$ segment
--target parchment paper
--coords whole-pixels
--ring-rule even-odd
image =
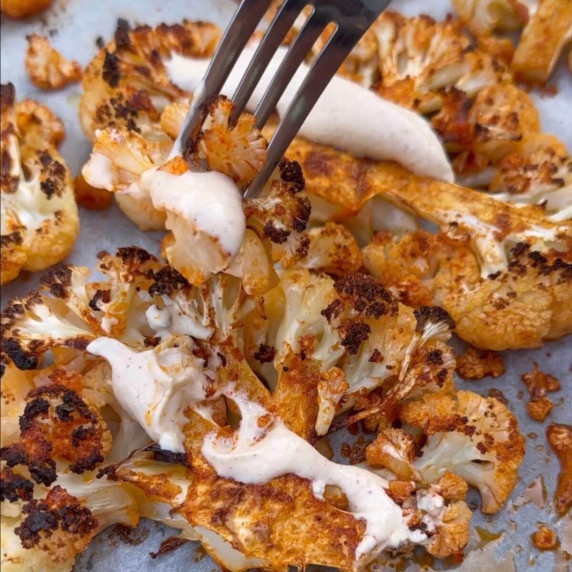
[[[559,466],[545,440],[544,433],[548,422],[572,422],[572,338],[569,336],[535,351],[517,351],[504,354],[506,373],[502,378],[477,382],[458,381],[458,386],[485,394],[493,387],[502,389],[511,409],[518,417],[522,433],[526,436],[526,456],[520,472],[520,480],[511,498],[514,502],[537,476],[543,475],[548,494],[547,502],[542,510],[529,503],[516,510],[510,501],[498,515],[486,518],[476,509],[472,524],[493,532],[505,532],[497,554],[513,559],[517,571],[548,572],[554,569],[554,553],[539,553],[531,547],[530,538],[538,522],[546,523],[557,531],[562,542],[562,527],[566,519],[557,524],[550,507]],[[210,20],[224,27],[236,5],[230,0],[188,0],[184,1],[150,0],[56,0],[53,7],[43,15],[21,22],[3,20],[1,26],[1,74],[3,83],[10,81],[15,83],[19,97],[34,97],[48,104],[65,123],[67,136],[61,151],[75,175],[87,158],[90,148],[76,119],[80,88],[77,84],[65,90],[51,93],[40,92],[29,83],[24,68],[25,36],[31,33],[50,34],[52,44],[66,56],[86,65],[96,52],[96,37],[101,36],[106,40],[111,37],[118,17],[126,18],[133,24],[175,23],[184,18]],[[144,521],[130,536],[131,542],[123,542],[117,533],[108,530],[101,534],[77,562],[75,572],[110,572],[117,569],[127,572],[173,571],[210,572],[217,567],[192,542],[171,553],[151,559],[149,553],[157,550],[162,540],[175,533],[167,527]],[[114,207],[104,212],[81,211],[81,234],[69,259],[71,263],[92,266],[97,252],[103,249],[113,251],[116,247],[135,244],[157,253],[160,233],[142,233]],[[572,149],[572,81],[562,62],[551,83],[557,86],[558,96],[544,98],[537,93],[531,94],[540,110],[543,129],[558,136]],[[531,368],[535,360],[543,371],[553,374],[561,381],[563,388],[558,394],[553,394],[554,408],[546,423],[542,424],[530,420],[525,411],[527,392],[519,377]],[[450,9],[449,0],[394,0],[392,8],[408,15],[427,13],[441,19]],[[21,295],[37,285],[38,275],[27,275],[3,288],[3,303],[12,296]],[[353,439],[346,434],[338,437],[334,445]],[[470,497],[477,507],[478,494]]]

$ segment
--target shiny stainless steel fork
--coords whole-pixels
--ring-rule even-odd
[[[280,122],[268,146],[266,163],[246,190],[245,197],[250,198],[256,196],[261,190],[327,85],[347,56],[379,14],[386,8],[391,0],[285,0],[277,12],[260,42],[232,98],[235,107],[233,121],[237,118],[244,109],[271,59],[305,6],[311,6],[312,11],[294,40],[254,113],[258,127],[262,129],[292,77],[328,24],[334,23],[335,29],[313,64]],[[195,92],[193,102],[174,146],[174,152],[180,154],[190,139],[196,137],[205,117],[204,110],[206,105],[218,95],[242,51],[271,4],[271,0],[242,0],[229,25],[210,63],[200,88]]]

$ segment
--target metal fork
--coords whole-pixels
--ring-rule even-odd
[[[305,6],[311,6],[312,11],[294,40],[254,113],[257,127],[262,129],[294,74],[328,24],[333,22],[335,29],[313,64],[278,126],[268,146],[266,162],[244,193],[245,198],[255,197],[261,190],[329,82],[350,52],[377,17],[387,6],[391,0],[285,0],[277,12],[260,42],[232,98],[235,108],[231,121],[235,120],[245,108],[255,88],[276,51]],[[205,106],[218,95],[242,51],[271,4],[271,0],[242,0],[229,25],[210,63],[200,88],[195,92],[193,101],[173,148],[174,152],[180,154],[189,140],[196,137],[205,118]]]

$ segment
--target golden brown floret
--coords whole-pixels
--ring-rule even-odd
[[[403,423],[422,429],[427,438],[420,457],[413,464],[425,482],[436,482],[445,471],[450,471],[461,477],[469,484],[479,489],[482,499],[482,512],[495,513],[500,509],[517,482],[519,466],[524,456],[524,441],[519,432],[516,420],[506,407],[494,398],[484,398],[472,392],[460,391],[454,396],[439,394],[427,394],[420,400],[407,403],[401,408],[400,417]]]
[[[440,515],[441,525],[438,529],[436,534],[426,547],[428,553],[438,558],[445,558],[449,556],[462,554],[463,548],[467,545],[470,535],[470,528],[469,524],[472,516],[472,512],[464,501],[457,501],[447,505]]]
[[[416,480],[417,474],[413,466],[415,454],[415,445],[412,437],[403,430],[391,428],[387,428],[380,431],[373,442],[366,447],[365,454],[366,463],[370,466],[375,467],[384,467],[388,469],[400,480],[407,481]]]
[[[498,84],[481,89],[473,102],[459,90],[449,90],[443,97],[444,104],[439,113],[432,118],[432,124],[443,139],[449,152],[471,152],[477,156],[486,158],[486,165],[497,165],[507,154],[518,151],[518,144],[526,134],[538,132],[540,128],[539,115],[528,94],[511,84]],[[458,171],[457,175],[464,176],[471,175],[474,182],[475,174]],[[482,173],[478,186],[484,186],[486,173]],[[458,161],[452,164],[457,167],[462,164]]]
[[[245,189],[265,162],[267,145],[259,130],[255,125],[255,119],[253,115],[245,113],[241,114],[233,125],[229,124],[234,108],[232,102],[224,97],[220,97],[208,107],[208,113],[197,139],[191,145],[196,146],[198,160],[204,159],[208,166],[208,170],[216,171],[231,177],[241,189]]]
[[[85,549],[97,531],[98,524],[90,510],[60,486],[54,486],[48,493],[44,500],[31,500],[23,505],[22,512],[24,516],[21,523],[14,531],[20,538],[23,547],[29,549],[37,547],[46,553],[46,558],[54,562],[66,562]]]
[[[27,465],[34,480],[47,486],[56,481],[55,460],[63,460],[68,464],[71,471],[79,474],[95,469],[104,459],[111,446],[111,435],[101,415],[94,407],[90,407],[76,392],[63,385],[54,384],[34,389],[27,397],[26,407],[19,421],[20,429],[20,438],[18,442],[2,449],[2,458],[7,461],[9,467],[22,464]],[[65,372],[56,370],[53,375],[57,377],[66,377]]]
[[[67,60],[56,50],[51,45],[46,37],[35,35],[27,36],[28,46],[26,53],[25,62],[26,69],[31,82],[38,87],[45,90],[52,90],[59,89],[71,83],[77,82],[81,79],[82,73],[81,67],[77,62]]]
[[[73,194],[73,186],[70,174],[62,158],[57,151],[57,146],[64,136],[63,125],[47,108],[31,100],[16,102],[14,85],[1,85],[1,186],[2,202],[1,217],[2,249],[1,280],[3,284],[15,278],[21,270],[35,271],[44,269],[66,257],[72,247],[78,232],[78,216]]]
[[[491,377],[496,378],[504,374],[505,370],[502,355],[494,351],[482,350],[477,350],[476,348],[468,347],[465,352],[457,358],[457,366],[456,371],[463,379],[472,380],[480,380],[486,377]]]
[[[29,17],[42,11],[49,7],[53,2],[53,0],[1,0],[0,9],[3,13],[12,18],[21,19]]]
[[[300,261],[300,266],[320,271],[336,277],[357,272],[362,267],[362,255],[355,238],[343,225],[327,221],[324,226],[313,228],[308,231],[309,246],[307,256]]]
[[[119,19],[113,41],[103,48],[87,67],[82,80],[83,94],[80,103],[80,121],[87,136],[91,139],[96,130],[110,126],[110,122],[118,121],[132,130],[157,130],[151,123],[157,120],[165,106],[187,94],[183,90],[171,83],[162,60],[174,53],[191,57],[209,57],[213,52],[220,38],[220,30],[211,23],[185,21],[181,24],[170,25],[162,24],[155,27],[141,26],[132,29],[126,20]]]
[[[527,133],[502,160],[496,169],[488,190],[498,192],[496,198],[517,204],[541,205],[551,221],[572,219],[572,159],[568,153],[565,145],[553,136],[539,133]]]
[[[462,338],[480,349],[504,350],[509,348],[538,347],[546,340],[561,337],[572,330],[572,313],[567,301],[572,294],[572,228],[569,220],[551,220],[540,206],[517,206],[505,203],[481,192],[413,175],[394,164],[355,158],[346,153],[297,139],[291,144],[287,155],[299,162],[303,169],[307,191],[338,207],[336,219],[352,218],[371,197],[379,196],[412,213],[440,225],[440,236],[418,231],[400,238],[381,233],[364,252],[364,265],[403,300],[415,304],[438,304],[449,312],[457,324],[457,331]],[[538,311],[533,315],[528,311],[532,298]],[[565,208],[557,212],[564,215]],[[335,189],[330,183],[336,181]]]
[[[81,174],[74,179],[74,193],[77,204],[89,210],[103,210],[108,208],[112,205],[113,196],[110,192],[104,189],[95,188],[87,183]]]
[[[558,59],[564,47],[572,38],[572,2],[568,0],[538,0],[536,9],[527,22],[515,52],[511,67],[516,79],[532,84],[544,84],[551,74]]]
[[[483,88],[506,80],[507,74],[505,66],[489,54],[473,47],[460,22],[449,19],[440,23],[427,16],[407,18],[397,13],[385,11],[371,28],[378,38],[381,77],[377,90],[380,95],[404,106],[416,109],[423,113],[438,111],[442,105],[442,89],[455,88],[472,97]]]

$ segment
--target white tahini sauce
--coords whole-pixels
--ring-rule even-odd
[[[452,182],[454,178],[453,172],[441,143],[426,121],[414,112],[385,100],[374,93],[342,77],[334,76],[300,130],[300,135],[316,143],[333,146],[359,157],[396,161],[414,173]],[[174,54],[172,58],[164,63],[170,78],[177,86],[192,92],[198,88],[209,64],[209,59],[194,59]],[[254,111],[287,52],[287,48],[281,46],[271,61],[247,106],[250,111]],[[232,96],[255,51],[254,45],[244,50],[223,88],[222,93]],[[277,105],[278,114],[282,117],[292,101],[308,70],[309,66],[301,65]]]
[[[349,508],[356,518],[363,519],[366,524],[366,531],[356,551],[356,560],[371,559],[387,547],[396,547],[407,541],[418,543],[425,541],[427,536],[419,531],[410,531],[400,508],[385,492],[388,482],[380,476],[359,467],[336,464],[326,459],[306,441],[290,430],[278,419],[274,418],[267,426],[259,427],[258,420],[265,415],[268,420],[268,411],[239,393],[224,393],[240,407],[241,420],[238,432],[231,438],[218,437],[215,433],[207,435],[202,447],[202,454],[220,476],[244,483],[263,483],[287,474],[294,474],[311,481],[314,495],[321,498],[327,484],[338,486],[348,498]]]
[[[88,344],[87,352],[105,358],[112,367],[112,390],[117,400],[126,413],[139,423],[147,433],[151,439],[157,441],[162,449],[177,452],[184,452],[184,440],[182,429],[187,421],[184,410],[191,405],[200,412],[201,407],[196,407],[204,397],[208,380],[204,371],[204,362],[181,348],[175,347],[135,352],[116,339],[101,337]]]
[[[213,238],[229,259],[238,253],[242,244],[246,227],[245,219],[242,207],[242,195],[233,180],[222,174],[214,171],[204,172],[187,171],[177,176],[163,170],[151,169],[142,174],[141,186],[148,191],[155,208],[180,217],[191,224],[194,232],[201,232]]]

